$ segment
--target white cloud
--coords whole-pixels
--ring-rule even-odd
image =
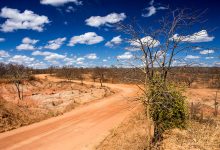
[[[34,56],[45,56],[44,59],[45,60],[49,61],[50,62],[55,62],[57,60],[62,59],[66,59],[66,56],[64,55],[59,54],[50,52],[45,51],[47,52],[38,51],[36,51],[31,54]]]
[[[60,6],[61,6],[67,3],[74,3],[76,5],[82,5],[82,1],[76,0],[41,0],[40,3],[44,5]]]
[[[128,46],[130,47],[125,47],[125,50],[132,51],[136,51],[140,50],[140,47],[132,46]]]
[[[201,50],[201,48],[199,47],[194,47],[193,50]]]
[[[209,42],[214,40],[214,37],[213,36],[209,36],[206,30],[202,30],[200,31],[195,33],[191,35],[184,36],[180,36],[177,34],[176,34],[169,40],[173,40],[181,42],[187,42],[194,43],[205,42]]]
[[[151,7],[147,7],[146,10],[149,12],[146,14],[142,14],[143,17],[149,17],[155,14],[156,12],[156,8],[153,6],[149,6]]]
[[[105,45],[105,46],[110,47],[114,47],[112,46],[117,45],[121,43],[122,41],[121,36],[116,36],[115,38],[114,36],[112,40],[107,42]]]
[[[80,61],[75,63],[78,65],[83,65],[85,63]]]
[[[27,66],[29,66],[29,67],[41,69],[43,68],[47,68],[49,66],[43,62],[33,62]]]
[[[210,57],[205,57],[205,59],[214,59],[214,57],[208,56]]]
[[[31,63],[36,59],[23,55],[16,55],[14,56],[8,60],[9,62],[14,63],[23,64],[27,64]]]
[[[122,60],[130,59],[134,56],[130,53],[132,52],[125,52],[124,54],[120,55],[117,56],[117,59]]]
[[[12,32],[15,30],[24,29],[35,30],[40,32],[43,31],[43,28],[45,24],[49,23],[49,20],[47,16],[41,16],[36,14],[32,11],[28,10],[26,10],[22,13],[18,10],[17,9],[13,9],[5,7],[1,9],[0,17],[8,19],[1,25],[1,31],[6,32]]]
[[[154,0],[151,0],[149,3],[150,6],[144,9],[145,10],[147,10],[147,13],[143,13],[142,16],[143,17],[149,17],[155,14],[156,14],[157,10],[163,10],[168,9],[168,8],[161,6],[160,6],[156,8],[153,4],[154,4]]]
[[[17,50],[35,50],[36,49],[35,44],[40,40],[31,39],[28,37],[24,37],[26,38],[23,38],[22,42],[23,43],[17,46],[16,47]]]
[[[214,50],[204,50],[200,51],[200,54],[204,55],[209,54],[211,54],[215,52]]]
[[[32,52],[32,55],[35,56],[48,56],[53,54],[55,53],[44,51],[46,52],[39,51],[36,51]]]
[[[48,46],[47,44],[44,48],[55,50],[60,48],[63,43],[66,39],[65,37],[63,38],[58,38],[54,40],[48,41]]]
[[[40,51],[36,51],[31,54],[34,56],[45,56],[44,60],[46,60],[50,62],[54,62],[56,60],[62,59],[66,59],[66,56],[64,55],[59,54],[45,51],[45,52]]]
[[[87,59],[97,59],[98,58],[96,54],[94,53],[92,53],[85,56]]]
[[[3,50],[0,50],[0,57],[1,57],[5,58],[10,56],[9,53]]]
[[[215,62],[214,64],[215,66],[219,66],[220,68],[220,62]]]
[[[101,17],[103,16],[92,16],[89,18],[85,20],[86,24],[93,27],[98,27],[104,25],[113,24],[124,20],[126,17],[125,13],[119,13],[121,14],[116,13],[112,13],[110,14],[109,14],[105,16]]]
[[[201,57],[199,56],[188,55],[184,58],[187,59],[199,59]]]
[[[103,59],[103,62],[107,62],[108,60],[107,59]]]
[[[52,53],[52,54],[45,57],[44,60],[50,61],[51,62],[59,59],[63,59],[67,56],[55,53]]]
[[[75,12],[77,10],[71,6],[68,6],[66,10],[64,10],[68,13]]]
[[[5,40],[5,38],[0,38],[0,42],[4,42]]]
[[[76,59],[77,62],[82,61],[86,60],[84,59],[86,58],[80,57]]]
[[[99,36],[94,32],[88,32],[82,35],[72,37],[68,45],[69,46],[73,46],[78,43],[79,44],[85,44],[90,45],[99,43],[103,41],[105,39],[101,36]]]
[[[148,47],[152,47],[150,48],[155,47],[156,47],[161,44],[160,43],[158,40],[151,38],[153,37],[147,36],[145,37],[144,37],[140,39],[142,41],[140,42],[139,40],[132,41],[131,40],[130,45],[136,47],[136,48],[140,48],[141,47],[141,43],[145,46]]]

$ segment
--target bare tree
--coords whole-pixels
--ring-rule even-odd
[[[91,73],[91,77],[93,80],[93,82],[96,82],[97,77],[98,79],[96,71],[94,68]]]
[[[12,76],[12,81],[14,84],[16,88],[19,100],[23,100],[23,84],[26,73],[26,69],[23,65],[11,64],[9,66],[9,71]]]
[[[7,72],[7,68],[5,64],[1,63],[0,64],[0,78],[2,78]]]
[[[99,80],[101,88],[103,86],[103,82],[105,78],[104,75],[105,77],[104,73],[105,75],[105,68],[96,67],[95,70],[95,72]]]
[[[110,83],[114,83],[117,78],[118,74],[117,75],[118,71],[117,68],[115,66],[111,66],[111,68],[107,69],[107,73],[105,74],[107,74],[107,78],[112,82]]]
[[[155,108],[160,111],[162,107],[168,110],[172,109],[175,104],[171,101],[173,98],[173,94],[169,95],[169,89],[167,79],[168,74],[174,65],[192,64],[195,62],[190,62],[180,57],[185,53],[186,54],[192,51],[193,47],[197,47],[197,45],[193,45],[192,42],[197,40],[200,35],[205,33],[198,32],[191,35],[186,31],[190,31],[192,25],[202,22],[201,18],[204,12],[193,12],[187,9],[177,9],[172,11],[166,16],[157,22],[157,28],[149,27],[146,28],[138,24],[135,20],[130,24],[124,24],[120,23],[117,27],[120,31],[130,36],[127,40],[130,45],[127,49],[134,51],[133,61],[129,60],[129,64],[134,67],[141,70],[145,76],[145,80],[141,82],[144,84],[144,88],[141,88],[145,94],[144,103],[146,107],[146,113],[149,124],[151,121],[151,112],[152,108]],[[156,122],[159,120],[154,120],[154,138],[156,142],[161,137],[161,133],[158,133],[161,127],[162,122]],[[165,102],[159,102],[163,104],[159,104],[156,97],[159,95],[169,100]],[[149,89],[154,90],[154,85],[158,90],[162,90],[151,94],[149,99]],[[184,120],[187,117],[183,117]]]
[[[75,74],[76,78],[80,80],[82,85],[83,85],[84,77],[84,70],[85,72],[84,68],[81,67],[81,68],[75,70]]]
[[[62,76],[64,76],[67,80],[71,81],[72,78],[73,80],[74,74],[73,70],[71,66],[64,66],[64,68],[63,66],[61,70],[62,74],[61,72]]]

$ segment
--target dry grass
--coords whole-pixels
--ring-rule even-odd
[[[10,130],[26,125],[45,119],[49,116],[48,115],[43,113],[38,110],[33,109],[26,106],[23,106],[19,105],[9,102],[6,101],[1,98],[0,99],[0,133],[6,131]]]
[[[176,129],[169,131],[164,135],[164,139],[162,143],[160,148],[166,150],[215,150],[220,150],[220,120],[216,119],[217,120],[211,120],[206,122],[200,123],[202,122],[191,121],[190,124],[189,128],[186,130],[182,130]]]
[[[106,138],[97,148],[97,150],[138,150],[145,149],[145,148],[147,145],[147,134],[148,136],[147,130],[147,126],[146,117],[144,113],[143,108],[142,108],[137,111],[128,118],[117,128],[111,131],[111,133]]]

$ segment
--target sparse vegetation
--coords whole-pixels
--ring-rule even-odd
[[[13,97],[17,97],[17,93],[14,92],[14,77],[8,73],[7,76],[1,77],[6,79],[10,82],[4,82],[0,84],[1,90],[0,97],[0,132],[2,132],[16,128],[46,119],[52,117],[56,116],[61,115],[65,112],[70,111],[76,107],[84,104],[88,102],[96,100],[111,95],[112,91],[107,87],[100,88],[94,85],[89,85],[85,84],[83,85],[69,81],[63,81],[63,80],[56,82],[51,81],[50,75],[45,75],[45,79],[40,78],[33,75],[25,76],[28,74],[23,74],[22,78],[18,80],[26,83],[22,85],[23,90],[22,95],[24,99],[17,104]],[[13,70],[18,71],[13,69]]]

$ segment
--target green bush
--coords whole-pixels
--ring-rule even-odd
[[[148,94],[148,98],[150,107],[150,114],[154,123],[154,141],[156,141],[161,140],[163,132],[166,130],[174,128],[185,128],[187,124],[188,117],[188,113],[187,106],[185,101],[186,99],[182,94],[182,90],[177,88],[173,84],[164,82],[158,77],[154,78],[149,84]]]

